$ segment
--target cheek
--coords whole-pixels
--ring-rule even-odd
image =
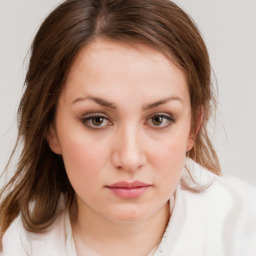
[[[164,176],[175,176],[180,175],[180,172],[183,167],[185,157],[186,153],[185,146],[181,147],[179,142],[176,143],[172,142],[173,143],[166,144],[163,146],[162,144],[162,148],[156,151],[155,152],[153,157],[152,158],[154,162],[153,164],[158,167],[157,170],[162,170]]]
[[[177,133],[167,137],[165,138],[167,139],[156,142],[158,144],[154,146],[154,151],[151,151],[151,155],[149,158],[154,169],[156,173],[156,184],[161,184],[162,188],[164,188],[171,193],[174,191],[179,181],[184,164],[186,154],[187,138],[184,134],[179,134]]]
[[[152,149],[151,152],[151,159],[153,159],[156,163],[163,164],[163,166],[166,162],[167,166],[171,161],[172,165],[177,164],[185,157],[188,140],[188,132],[184,131],[184,133],[180,132],[179,133],[167,134],[166,136],[161,138],[162,139],[152,141],[152,145],[151,146],[147,145],[147,147]]]
[[[71,183],[74,187],[78,185],[84,186],[86,182],[86,186],[92,184],[94,180],[98,179],[101,175],[101,171],[105,165],[108,157],[108,150],[104,144],[100,143],[96,143],[86,136],[80,136],[76,135],[77,136],[63,137],[61,146],[62,150],[62,154],[67,174],[69,178]]]

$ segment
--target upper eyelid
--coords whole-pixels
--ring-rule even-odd
[[[97,117],[99,116],[102,117],[109,119],[111,119],[108,114],[107,114],[103,112],[90,112],[92,113],[88,113],[84,114],[81,116],[82,118]],[[153,113],[149,115],[147,115],[147,118],[150,118],[156,116],[161,116],[172,117],[170,118],[175,119],[174,115],[170,113],[162,112],[157,112]]]
[[[88,113],[81,115],[80,119],[83,121],[91,119],[98,117],[101,117],[111,122],[111,120],[107,114],[100,112],[90,112],[92,113]]]
[[[100,112],[96,112],[94,113],[90,113],[84,114],[80,117],[83,119],[97,117],[103,117],[107,119],[110,119],[108,115],[104,113]]]
[[[159,112],[152,114],[148,117],[151,118],[157,116],[169,117],[170,118],[174,120],[175,120],[175,119],[174,115],[173,115],[169,113],[162,112]]]
[[[87,119],[95,117],[103,117],[108,120],[112,122],[113,122],[113,118],[111,117],[107,114],[103,112],[92,112],[84,114],[81,117],[82,120]],[[156,112],[154,113],[153,113],[149,115],[147,115],[146,120],[150,119],[151,118],[156,116],[160,116],[167,117],[173,120],[174,121],[176,120],[175,115],[171,114],[173,113],[161,112]]]

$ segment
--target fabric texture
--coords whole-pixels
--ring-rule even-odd
[[[203,256],[256,256],[256,188],[235,178],[224,176],[217,176],[202,167],[187,157],[182,177],[191,187],[205,189],[204,191],[197,193],[186,190],[179,184],[175,193],[175,204],[171,198],[170,209],[172,214],[162,240],[154,254],[156,256],[186,256],[190,255]],[[48,231],[42,234],[37,234],[26,231],[23,227],[20,216],[13,222],[6,232],[3,239],[3,251],[1,255],[6,256],[22,256],[26,255],[39,256],[76,256],[76,251],[68,212],[65,209]],[[194,180],[193,183],[187,170],[189,170]]]

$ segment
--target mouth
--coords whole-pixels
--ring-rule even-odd
[[[105,187],[108,189],[112,192],[117,196],[123,199],[133,199],[138,198],[144,194],[152,185],[148,184],[138,181],[132,182],[128,182],[122,181]]]

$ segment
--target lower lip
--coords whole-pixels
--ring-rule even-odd
[[[111,190],[114,194],[123,199],[133,199],[138,198],[150,187],[148,186],[145,186],[141,187],[126,188],[114,187],[106,187]]]

